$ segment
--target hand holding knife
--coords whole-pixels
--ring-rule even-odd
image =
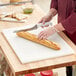
[[[52,26],[52,23],[50,22],[46,22],[45,24],[41,23],[37,24],[34,26],[30,28],[18,30],[14,31],[14,33],[20,32],[22,31],[26,32],[24,31],[29,31],[38,29],[40,27],[48,25]]]

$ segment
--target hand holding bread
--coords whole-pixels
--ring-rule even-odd
[[[29,40],[43,45],[56,50],[60,50],[60,46],[56,43],[52,41],[46,40],[39,40],[37,36],[28,32],[18,32],[16,33],[17,35],[18,36]]]

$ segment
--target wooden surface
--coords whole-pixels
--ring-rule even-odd
[[[25,73],[28,74],[26,73],[36,72],[44,70],[52,69],[66,66],[70,66],[76,64],[76,56],[75,55],[71,55],[57,58],[49,59],[41,61],[34,62],[26,64],[22,65],[24,64],[21,64],[15,55],[12,50],[9,46],[5,39],[4,38],[1,33],[0,34],[0,42],[1,50],[2,50],[7,61],[14,74],[14,75],[25,74]],[[25,23],[13,23],[5,22],[7,23],[3,22],[0,21],[0,32],[2,31],[3,30],[1,29],[14,27],[19,26],[17,27],[27,25],[33,23],[33,24],[38,22],[44,14],[38,7],[37,5],[37,8],[36,8],[34,13],[31,15],[30,19],[27,19],[29,20]],[[64,38],[67,43],[70,44],[71,47],[75,50],[76,50],[76,46],[62,33],[59,34],[63,37],[61,38]]]

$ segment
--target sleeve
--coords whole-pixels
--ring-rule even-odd
[[[66,31],[70,33],[71,34],[73,34],[76,30],[76,0],[73,0],[73,10],[70,16],[65,20],[61,22]]]
[[[58,0],[52,0],[50,6],[50,8],[55,8],[57,11],[58,7]]]

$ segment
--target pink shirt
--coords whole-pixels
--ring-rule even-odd
[[[76,45],[76,0],[52,0],[51,7],[51,8],[55,8],[58,12],[58,22],[62,23],[63,27],[65,28],[65,34],[66,32],[67,36],[69,36],[69,37]]]

